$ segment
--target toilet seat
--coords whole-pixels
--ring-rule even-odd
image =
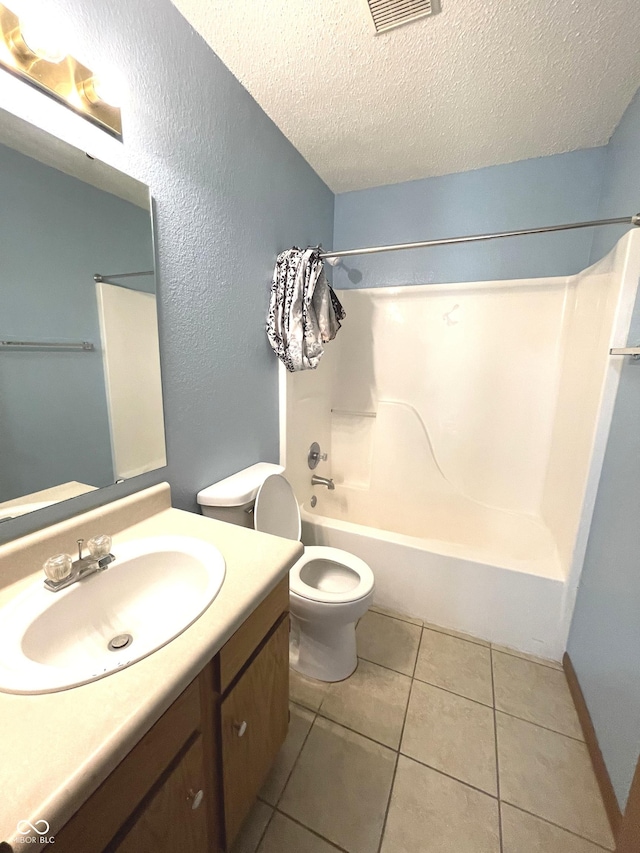
[[[363,560],[348,552],[327,546],[309,546],[290,572],[290,592],[311,601],[335,604],[354,602],[370,594],[374,587],[374,574]],[[254,511],[254,528],[258,531],[299,541],[301,533],[301,518],[298,504],[291,486],[283,475],[274,474],[265,478],[257,494]]]
[[[347,551],[327,546],[310,546],[305,548],[305,552],[289,572],[290,592],[308,600],[332,604],[337,604],[353,602],[365,597],[370,594],[374,587],[374,579],[373,572],[363,560]]]

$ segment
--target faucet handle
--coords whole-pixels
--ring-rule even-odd
[[[95,559],[99,559],[109,554],[112,546],[112,537],[105,534],[100,534],[88,540],[87,545],[90,555]]]
[[[60,554],[48,558],[43,565],[43,570],[47,578],[55,583],[59,582],[71,575],[72,569],[72,559],[70,555],[66,554]]]
[[[317,442],[313,442],[310,447],[307,458],[308,466],[313,471],[318,465],[320,461],[327,461],[327,453],[322,453],[319,445]]]

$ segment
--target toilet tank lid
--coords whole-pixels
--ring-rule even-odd
[[[224,507],[239,506],[250,502],[254,500],[261,485],[268,476],[275,474],[283,474],[284,467],[273,463],[259,462],[228,477],[200,491],[197,496],[197,501],[200,506],[217,506]]]

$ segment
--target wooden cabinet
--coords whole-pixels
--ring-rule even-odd
[[[263,783],[285,737],[288,724],[288,578],[284,579],[259,605],[213,659],[55,837],[55,853],[217,853],[230,848]]]
[[[265,780],[286,735],[288,726],[288,618],[284,616],[264,645],[221,704],[221,733],[224,811],[227,845],[231,845]]]
[[[199,736],[172,770],[162,785],[144,805],[135,822],[122,841],[111,848],[114,853],[156,853],[160,850],[185,851],[192,853],[210,853],[209,836],[205,804],[205,786],[203,764],[203,736]]]
[[[186,745],[198,734],[201,724],[200,692],[197,679],[187,688],[67,824],[55,834],[54,850],[58,853],[101,853],[121,830],[135,821],[138,809],[170,773],[177,756],[183,752]]]

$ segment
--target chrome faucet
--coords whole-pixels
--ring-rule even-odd
[[[335,490],[335,485],[333,479],[326,478],[314,474],[311,478],[311,485],[321,485],[326,486],[330,490]]]
[[[59,591],[91,575],[104,570],[115,560],[115,556],[110,552],[112,541],[110,536],[100,535],[89,540],[87,544],[91,555],[83,557],[82,553],[85,539],[77,539],[78,551],[78,558],[73,562],[68,554],[57,555],[48,559],[43,566],[44,571],[47,576],[44,582],[45,588],[53,592]]]

